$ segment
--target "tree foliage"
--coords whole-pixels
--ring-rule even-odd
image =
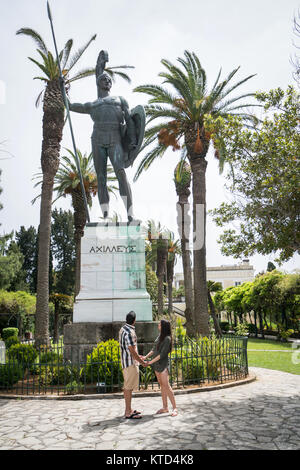
[[[61,209],[54,209],[52,213],[51,240],[51,246],[54,259],[56,263],[55,270],[55,280],[53,290],[62,294],[72,295],[74,291],[75,279],[75,252],[74,229],[73,215],[71,211],[64,211]]]
[[[234,316],[239,317],[240,321],[246,321],[246,315],[251,316],[256,314],[260,317],[261,327],[267,326],[267,322],[276,324],[278,329],[285,328],[291,328],[296,331],[300,332],[300,274],[294,273],[290,274],[286,274],[277,270],[272,271],[259,275],[251,282],[247,282],[235,287],[230,287],[216,293],[213,299],[218,312],[222,311]]]
[[[37,232],[35,227],[31,226],[27,229],[22,225],[19,230],[15,234],[15,239],[18,246],[23,256],[23,260],[22,269],[24,273],[25,280],[30,291],[31,292],[35,292],[36,288],[35,279],[35,271],[36,267],[35,264],[36,260],[37,238]]]
[[[24,286],[24,281],[22,269],[23,260],[23,256],[19,248],[16,243],[12,241],[13,233],[6,235],[0,238],[0,289],[13,289],[20,285]],[[10,245],[7,244],[10,239]]]
[[[277,257],[276,261],[282,262],[287,260],[300,251],[300,226],[299,222],[300,204],[299,182],[300,162],[300,137],[299,130],[300,108],[299,95],[291,85],[286,92],[279,88],[268,93],[257,93],[257,100],[264,105],[264,117],[262,121],[258,121],[253,128],[245,128],[239,118],[229,118],[222,128],[222,133],[226,150],[226,161],[230,164],[230,169],[227,175],[227,189],[231,192],[233,199],[231,203],[222,203],[219,208],[211,211],[217,225],[223,227],[234,222],[239,225],[238,229],[229,228],[224,231],[219,240],[223,254],[236,257],[250,256],[255,253],[266,254],[275,253]]]

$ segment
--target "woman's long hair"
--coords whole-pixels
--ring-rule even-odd
[[[170,336],[171,340],[170,349],[170,353],[172,350],[172,338],[171,325],[169,321],[163,319],[160,321],[161,327],[161,329],[159,338],[158,343],[158,348],[166,336]]]

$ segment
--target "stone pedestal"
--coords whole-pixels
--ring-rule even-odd
[[[97,344],[98,342],[113,339],[118,340],[119,336],[119,331],[125,322],[107,322],[97,323],[93,322],[75,323],[64,326],[64,353],[65,359],[70,360],[74,363],[80,363],[85,362],[86,357]],[[135,326],[138,342],[138,350],[140,354],[144,355],[150,351],[156,338],[159,334],[158,329],[158,322],[151,321],[147,322],[136,322]]]
[[[158,334],[157,323],[152,321],[152,303],[146,289],[145,258],[145,240],[141,230],[140,222],[126,223],[89,223],[85,228],[85,233],[81,243],[81,282],[80,291],[75,301],[73,315],[73,324],[64,326],[64,347],[65,357],[73,362],[84,362],[87,355],[98,342],[110,339],[118,339],[119,330],[126,320],[126,315],[131,311],[136,312],[136,329],[140,353],[146,352],[153,343]]]
[[[137,222],[133,223],[93,223],[87,224],[81,244],[81,285],[79,294],[76,299],[74,307],[73,323],[92,322],[109,322],[124,321],[128,312],[132,310],[137,314],[137,321],[152,321],[152,303],[146,289],[145,262],[145,241],[141,231],[141,225]]]

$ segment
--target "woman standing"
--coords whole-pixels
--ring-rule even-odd
[[[155,373],[161,388],[163,407],[156,412],[156,414],[160,414],[169,413],[168,406],[168,397],[173,407],[171,416],[175,417],[178,413],[176,406],[175,397],[169,382],[168,360],[168,356],[172,349],[172,341],[171,326],[169,321],[162,319],[158,326],[160,333],[159,337],[155,341],[155,346],[153,350],[149,352],[146,356],[142,357],[145,360],[153,355],[153,359],[146,363],[151,366]]]

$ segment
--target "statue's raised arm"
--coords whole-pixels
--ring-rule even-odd
[[[72,103],[68,100],[69,109],[74,112],[86,114],[90,114],[91,108],[92,108],[92,104],[91,102],[83,103],[85,104],[77,103]]]

